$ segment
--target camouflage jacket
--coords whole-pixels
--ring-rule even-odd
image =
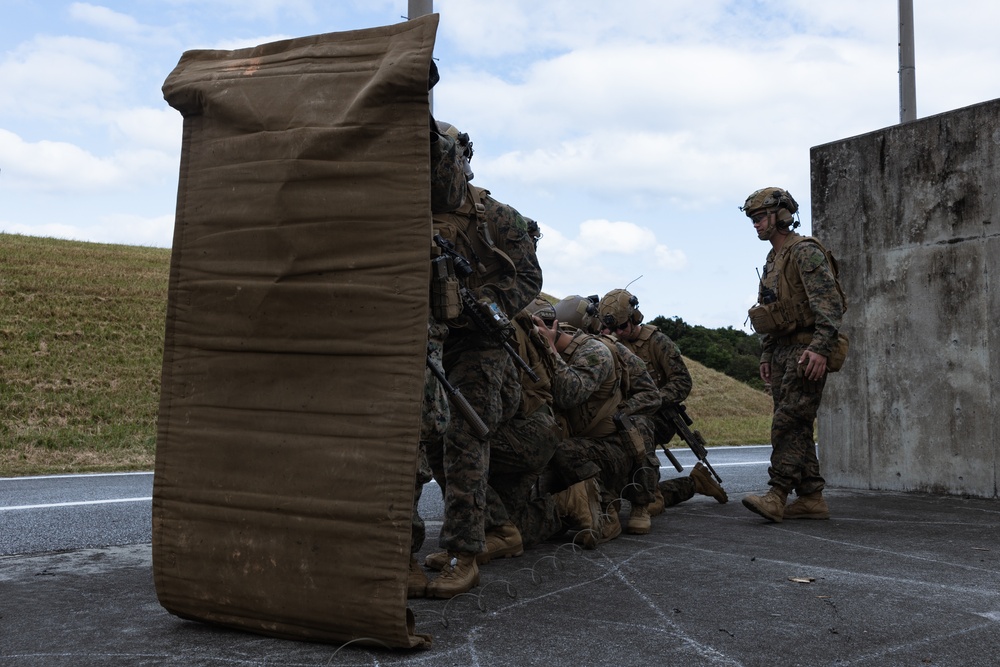
[[[659,391],[644,361],[638,356],[633,353],[619,341],[615,341],[618,356],[628,376],[628,387],[624,410],[628,415],[652,415],[658,411],[662,403]]]
[[[643,324],[637,338],[631,341],[623,339],[619,341],[639,357],[645,363],[647,371],[658,389],[663,404],[675,404],[683,402],[689,396],[692,386],[691,376],[682,358],[679,348],[669,337],[654,326]]]
[[[577,331],[571,344],[556,358],[552,381],[553,405],[567,420],[571,435],[604,437],[616,432],[612,417],[618,410],[630,415],[654,414],[661,404],[658,392],[642,361],[618,341]]]

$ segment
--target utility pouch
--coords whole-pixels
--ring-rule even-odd
[[[444,322],[454,320],[462,314],[463,304],[460,291],[461,285],[454,271],[451,258],[447,254],[432,258],[432,272],[430,296],[430,303],[432,315],[436,320]]]
[[[838,340],[827,361],[826,370],[831,373],[839,371],[841,369],[849,351],[849,340],[847,336],[838,332]]]
[[[760,334],[783,335],[794,331],[796,327],[795,319],[789,316],[779,302],[774,302],[766,305],[756,304],[747,311],[753,330]]]
[[[641,434],[632,417],[619,412],[614,415],[613,419],[625,447],[630,448],[636,461],[641,465],[645,463],[647,454],[645,444]]]

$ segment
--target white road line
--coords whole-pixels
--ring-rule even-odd
[[[38,509],[90,505],[95,505],[115,503],[138,502],[151,501],[153,497],[140,497],[136,498],[108,499],[104,500],[80,501],[45,504],[16,506],[0,507],[0,512],[5,511]]]
[[[769,461],[765,460],[763,461],[735,462],[729,463],[717,463],[709,461],[712,465],[713,468],[718,468],[744,466],[769,465]],[[661,470],[665,469],[674,470],[672,464],[661,465]],[[687,464],[690,465],[691,461],[681,460],[678,461],[683,465]],[[697,462],[696,458],[693,462]]]
[[[153,475],[153,471],[144,471],[142,472],[128,472],[104,473],[59,474],[46,475],[0,478],[0,482],[7,481],[36,480],[51,479],[80,478],[100,477],[121,476]]]

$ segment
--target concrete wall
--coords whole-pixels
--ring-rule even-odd
[[[844,369],[828,381],[818,425],[822,470],[830,485],[853,488],[919,491],[997,498],[998,416],[995,378],[1000,378],[1000,174],[1000,99],[811,149],[813,233],[839,258],[841,281],[850,301],[843,330],[851,337],[851,350]]]

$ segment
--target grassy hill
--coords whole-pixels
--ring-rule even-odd
[[[170,255],[167,249],[75,242],[0,233],[0,476],[54,473],[153,469]],[[710,444],[764,443],[769,441],[770,399],[764,394],[692,361],[688,361],[695,388],[688,402],[689,414]]]

